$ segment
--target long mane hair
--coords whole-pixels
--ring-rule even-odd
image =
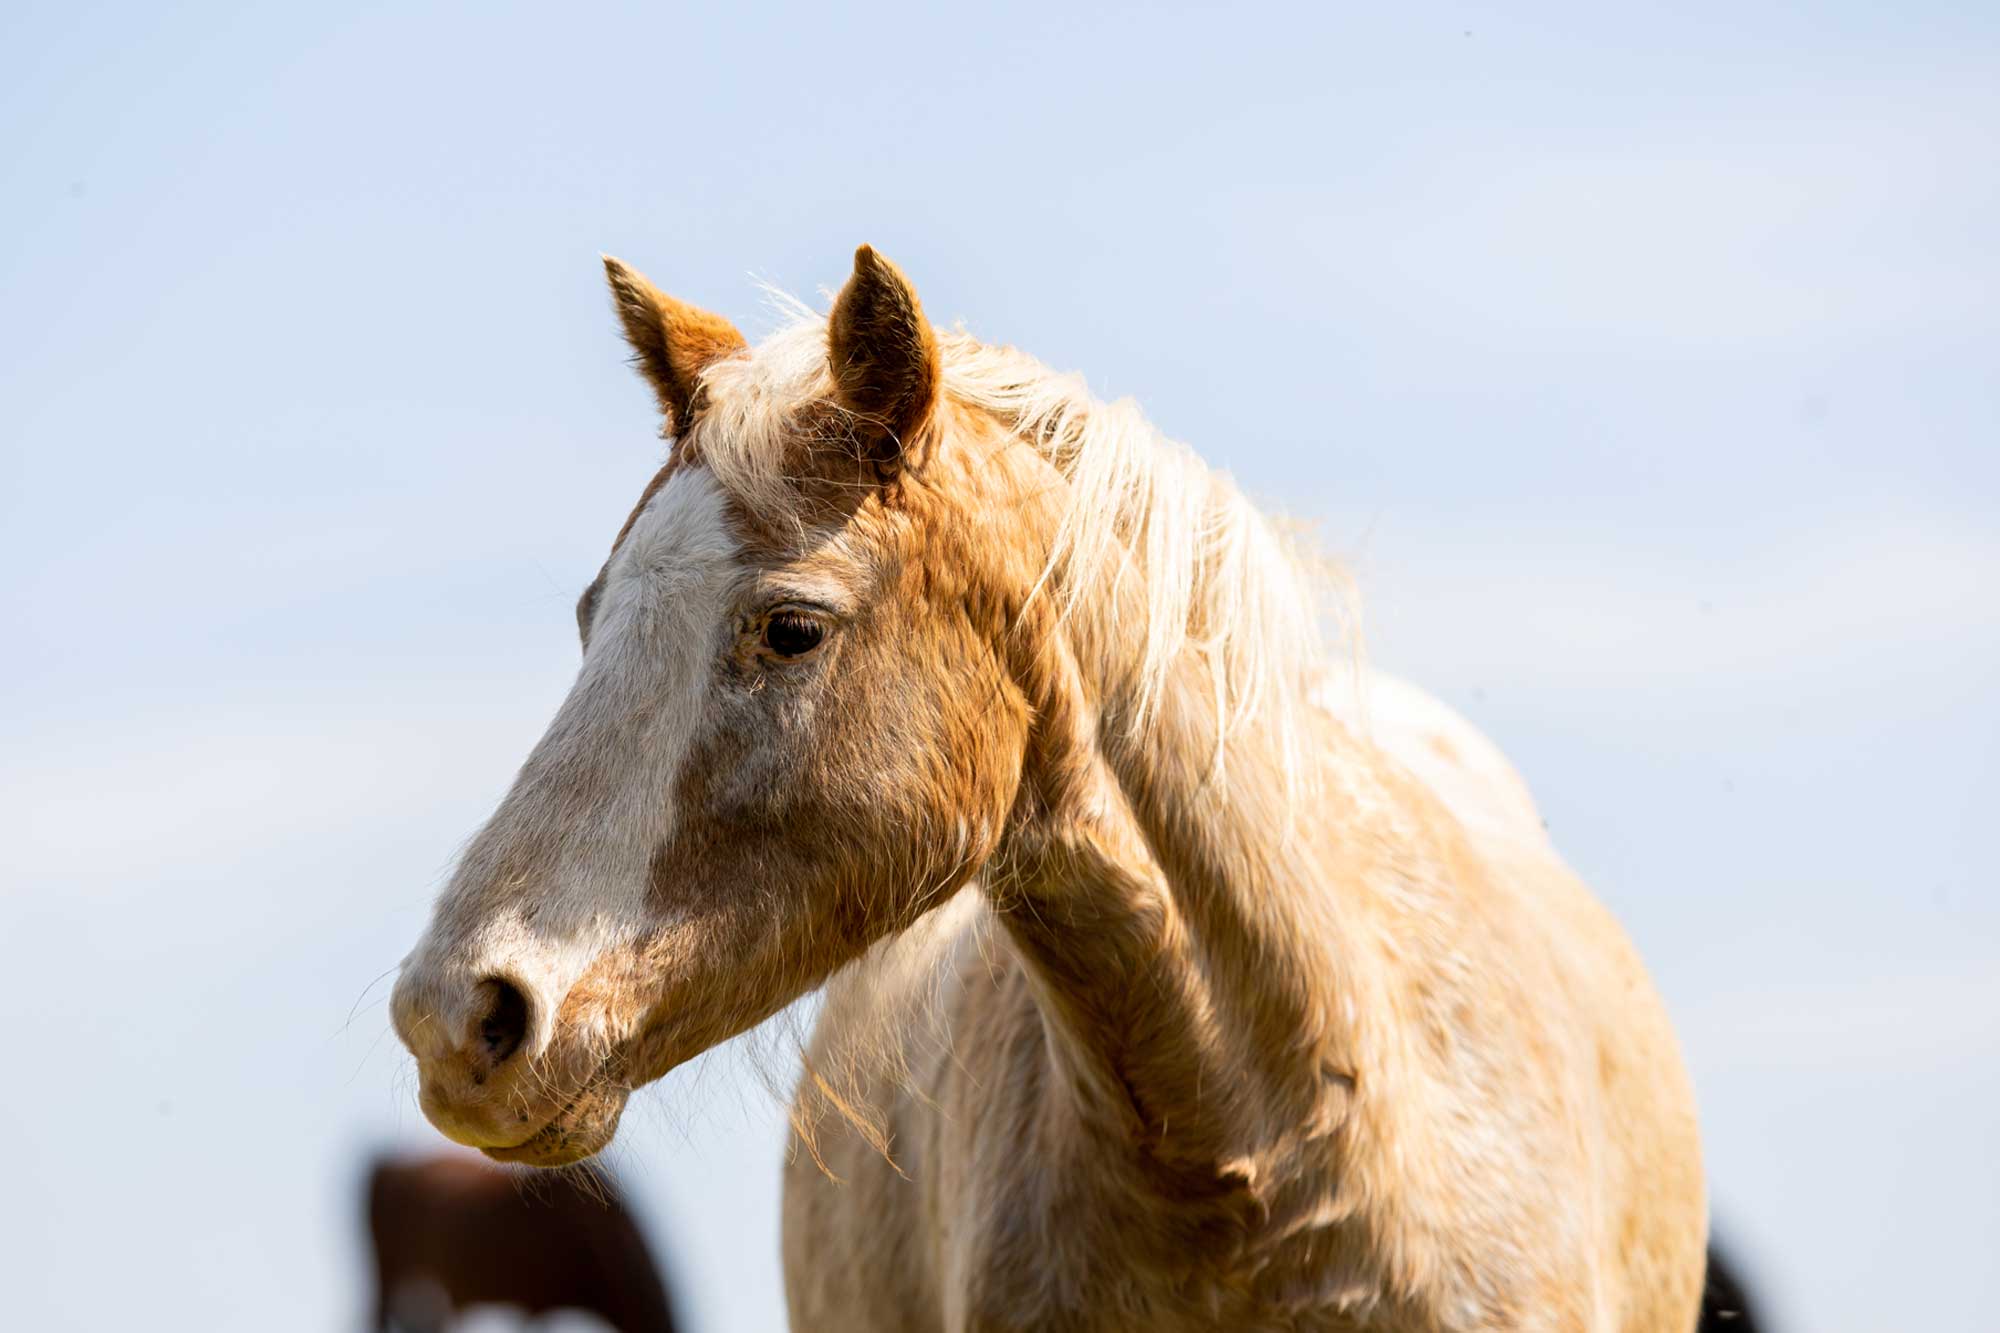
[[[938,332],[943,393],[958,404],[988,413],[1067,481],[1068,500],[1036,594],[1058,597],[1063,618],[1109,613],[1090,593],[1124,570],[1141,582],[1146,619],[1141,659],[1129,666],[1138,689],[1122,723],[1137,731],[1150,722],[1184,653],[1196,655],[1213,692],[1218,722],[1216,762],[1222,763],[1230,736],[1255,723],[1278,739],[1288,791],[1301,775],[1294,713],[1325,680],[1339,645],[1352,661],[1359,642],[1351,583],[1339,566],[1320,555],[1302,528],[1262,513],[1227,476],[1157,429],[1131,399],[1101,402],[1078,375],[1055,372],[1016,348],[985,344],[961,330]],[[702,456],[722,484],[759,513],[783,513],[789,495],[784,459],[799,437],[807,411],[823,411],[833,398],[825,316],[779,295],[784,324],[752,351],[712,363],[702,375],[708,398]]]

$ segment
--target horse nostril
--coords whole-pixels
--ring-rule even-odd
[[[503,1063],[520,1047],[527,1033],[529,1010],[527,999],[515,985],[503,978],[490,978],[481,985],[493,994],[489,1009],[479,1028],[480,1041],[487,1057],[496,1066]]]

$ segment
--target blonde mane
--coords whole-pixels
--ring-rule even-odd
[[[1063,617],[1097,610],[1088,594],[1127,569],[1142,581],[1146,622],[1134,704],[1123,721],[1137,731],[1152,718],[1182,653],[1193,653],[1207,668],[1219,720],[1217,764],[1231,735],[1252,724],[1269,725],[1278,739],[1288,787],[1298,773],[1294,712],[1326,678],[1331,644],[1356,645],[1351,585],[1342,569],[1316,552],[1302,530],[1262,514],[1225,473],[1212,469],[1189,447],[1162,434],[1130,398],[1107,403],[1092,396],[1080,375],[1055,372],[1016,348],[984,344],[962,330],[938,331],[945,397],[991,415],[1068,482],[1066,510],[1036,592],[1054,588]],[[702,457],[723,485],[760,513],[784,513],[791,489],[782,461],[806,430],[808,410],[824,413],[833,402],[825,316],[778,294],[786,323],[758,346],[706,368]]]

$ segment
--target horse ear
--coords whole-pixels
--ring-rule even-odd
[[[612,297],[625,337],[634,352],[633,364],[654,388],[671,433],[684,433],[691,421],[701,372],[710,364],[746,346],[743,336],[724,318],[675,299],[657,290],[644,276],[608,254],[603,259]]]
[[[898,268],[865,244],[856,251],[853,273],[835,301],[828,325],[829,358],[839,401],[858,420],[857,436],[867,456],[891,471],[900,466],[909,445],[935,406],[940,380],[939,352],[936,339],[913,288]]]

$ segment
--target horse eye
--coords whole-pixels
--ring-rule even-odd
[[[764,628],[764,643],[777,657],[796,658],[810,652],[819,645],[824,636],[823,626],[815,619],[803,613],[787,611],[772,616]]]

